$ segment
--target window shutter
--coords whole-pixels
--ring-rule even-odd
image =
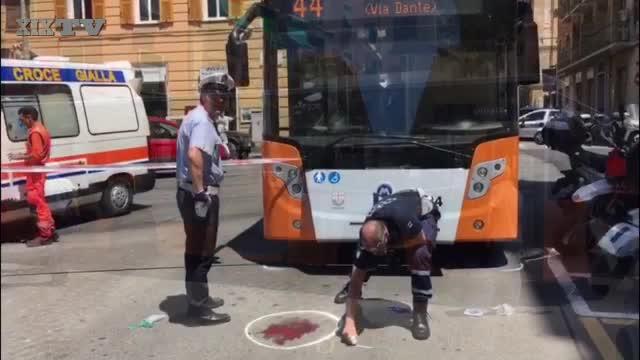
[[[188,7],[189,21],[201,21],[203,20],[202,5],[202,0],[188,0]]]
[[[68,17],[67,12],[66,0],[55,0],[55,17],[58,19],[65,19]]]
[[[133,7],[133,0],[120,0],[120,17],[121,25],[130,25],[135,23],[133,22],[135,22],[133,18],[134,14]]]
[[[159,0],[161,1],[160,6],[160,18],[161,22],[173,22],[174,19],[173,2],[172,0]]]
[[[228,0],[228,7],[229,17],[232,18],[237,19],[244,15],[244,14],[255,1],[247,0]]]
[[[105,17],[105,9],[104,0],[93,0],[92,3],[92,14],[94,19],[104,19]]]

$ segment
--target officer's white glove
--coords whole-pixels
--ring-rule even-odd
[[[203,219],[207,217],[208,209],[212,202],[210,197],[206,191],[202,191],[194,195],[194,208],[196,216]]]

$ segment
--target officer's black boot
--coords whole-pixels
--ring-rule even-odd
[[[208,282],[207,275],[213,261],[212,257],[204,257],[185,254],[186,282],[187,297],[189,302],[188,307],[188,315],[203,321],[217,323],[229,322],[231,317],[227,314],[217,313],[211,310],[223,304],[222,299],[213,298],[209,297],[208,290]]]
[[[430,336],[430,330],[427,317],[427,302],[413,302],[413,313],[412,334],[414,339],[421,340],[427,340]]]
[[[334,299],[334,303],[339,304],[344,304],[346,301],[348,297],[349,286],[350,282],[347,282],[340,292],[336,294]]]

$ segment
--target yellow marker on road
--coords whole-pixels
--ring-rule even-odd
[[[624,359],[613,342],[610,336],[606,332],[600,321],[595,318],[580,318],[581,321],[589,336],[600,353],[603,359],[612,360],[622,360]]]

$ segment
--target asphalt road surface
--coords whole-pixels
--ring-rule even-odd
[[[349,249],[292,249],[280,244],[266,244],[261,238],[262,201],[259,166],[229,168],[222,196],[219,261],[208,275],[213,295],[224,297],[226,304],[222,309],[233,317],[229,324],[201,327],[184,318],[183,230],[175,204],[175,187],[173,178],[160,179],[154,191],[137,196],[133,213],[113,219],[98,219],[88,214],[63,220],[60,242],[43,248],[26,248],[22,243],[3,243],[1,261],[1,333],[3,359],[267,359],[464,359],[635,359],[638,355],[638,271],[603,298],[590,297],[582,282],[587,276],[582,254],[545,257],[521,263],[519,254],[531,247],[553,247],[564,215],[547,196],[551,184],[567,166],[566,158],[529,142],[521,146],[521,241],[503,246],[472,246],[438,247],[433,281],[436,294],[429,307],[432,335],[428,341],[414,341],[409,329],[411,294],[409,278],[402,269],[382,270],[365,288],[363,307],[366,324],[357,347],[345,347],[334,334],[337,320],[342,314],[343,306],[333,304],[333,297],[343,284],[350,268],[345,260],[341,266],[279,266],[279,261],[305,258],[348,260]],[[167,315],[151,328],[132,327],[153,314]],[[3,226],[3,240],[19,232],[21,225]]]

